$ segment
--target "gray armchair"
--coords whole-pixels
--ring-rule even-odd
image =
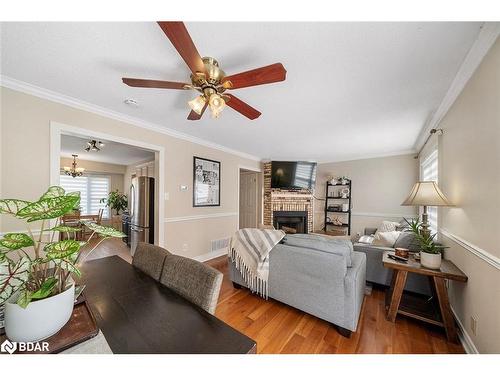
[[[132,265],[142,271],[159,282],[162,271],[164,263],[166,256],[172,254],[163,248],[148,243],[140,242],[138,244],[132,260]]]
[[[195,304],[212,314],[216,313],[215,312],[223,277],[222,273],[209,266],[194,260],[180,256],[174,255],[168,255],[165,260],[160,280],[161,283]]]

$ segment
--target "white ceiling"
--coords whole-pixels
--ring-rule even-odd
[[[115,142],[109,141],[102,139],[96,139],[103,142],[106,145],[98,152],[92,151],[87,153],[84,149],[88,140],[96,138],[84,138],[63,134],[61,137],[61,156],[66,157],[72,157],[72,154],[77,154],[79,159],[84,160],[88,160],[121,165],[132,165],[144,161],[154,159],[154,152],[148,151],[137,147]]]
[[[227,75],[281,61],[289,73],[285,82],[232,91],[235,95],[264,113],[259,119],[251,121],[227,107],[220,119],[214,120],[206,114],[202,120],[193,122],[186,120],[189,111],[187,103],[196,93],[188,91],[131,88],[121,82],[122,76],[180,81],[188,81],[189,70],[156,23],[2,23],[2,75],[22,81],[212,142],[266,159],[331,161],[353,159],[366,156],[402,153],[412,149],[422,127],[439,105],[480,30],[481,23],[187,23],[187,27],[201,55],[216,57]],[[133,108],[122,103],[127,97],[139,101],[139,107]]]

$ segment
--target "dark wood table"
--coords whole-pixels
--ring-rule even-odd
[[[386,296],[387,320],[394,322],[398,313],[407,316],[432,324],[445,328],[447,339],[454,342],[458,342],[458,338],[454,318],[450,307],[445,280],[447,279],[462,282],[467,282],[467,276],[457,267],[451,261],[443,259],[440,269],[436,270],[423,267],[411,254],[408,262],[402,262],[389,258],[387,254],[395,254],[391,251],[386,251],[383,255],[383,266],[393,269],[393,275],[391,285]],[[403,294],[408,272],[428,276],[435,299],[421,298],[413,294]]]
[[[86,262],[82,268],[82,280],[78,283],[86,285],[85,294],[99,327],[103,333],[113,353],[161,353],[182,354],[186,353],[227,354],[256,353],[256,342],[237,331],[222,321],[178,295],[117,256],[112,256]]]

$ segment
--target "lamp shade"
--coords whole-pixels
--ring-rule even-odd
[[[452,205],[447,198],[442,192],[434,181],[422,181],[415,183],[409,195],[402,204],[404,206],[450,206]]]

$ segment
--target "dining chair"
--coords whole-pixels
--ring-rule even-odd
[[[96,223],[99,225],[101,225],[102,221],[103,214],[104,210],[102,207],[101,209],[99,209],[97,218]]]
[[[170,253],[165,249],[148,243],[140,242],[138,244],[132,260],[132,265],[156,280],[159,281],[162,271],[165,259]]]
[[[164,262],[163,269],[160,280],[161,283],[195,304],[214,315],[223,279],[223,274],[211,267],[202,263],[189,258],[175,255],[168,255]]]
[[[81,218],[80,212],[76,212],[78,213],[73,213],[64,215],[62,218],[62,225],[65,226],[71,227],[75,227],[79,228],[79,232],[74,232],[74,235],[76,240],[80,240],[81,238],[81,229],[80,216]],[[61,240],[70,238],[70,233],[61,232],[60,234]]]

